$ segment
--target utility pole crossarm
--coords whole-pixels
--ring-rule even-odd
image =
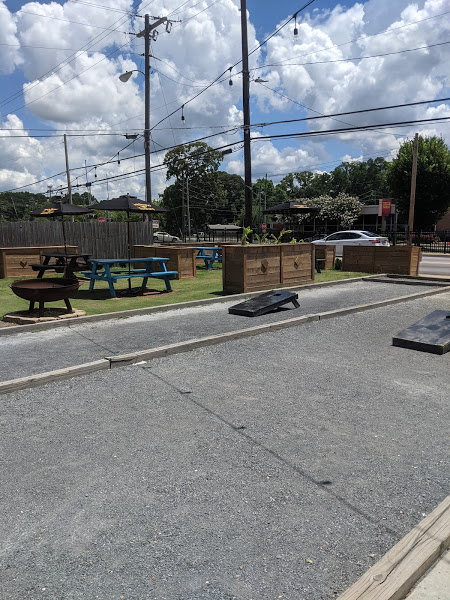
[[[148,32],[150,32],[159,26],[167,21],[167,17],[162,17],[148,27]],[[135,36],[138,37],[143,37],[146,35],[147,29],[144,29]]]

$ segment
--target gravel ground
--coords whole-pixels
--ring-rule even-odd
[[[53,384],[2,396],[3,496],[2,527],[3,597],[18,600],[114,600],[323,600],[337,597],[448,494],[449,355],[438,356],[391,346],[392,335],[432,310],[450,308],[450,292],[432,297],[319,322]]]
[[[360,281],[356,281],[336,286],[298,290],[300,309],[294,309],[292,304],[287,305],[285,310],[255,318],[244,317],[228,314],[228,308],[238,302],[232,299],[229,303],[214,304],[201,307],[178,309],[156,314],[114,319],[87,324],[74,323],[70,327],[37,332],[25,332],[15,335],[0,337],[2,359],[0,363],[0,381],[8,380],[88,362],[108,356],[127,353],[168,344],[278,321],[306,314],[316,313],[431,290],[431,286]]]

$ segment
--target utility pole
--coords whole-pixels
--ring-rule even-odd
[[[146,191],[146,202],[151,204],[151,176],[150,153],[150,32],[149,15],[145,14],[145,47],[144,51],[145,55],[145,110],[144,148],[145,156],[145,169]],[[153,220],[151,215],[150,218],[150,244],[153,244],[154,240],[153,231]]]
[[[252,205],[253,201],[252,194],[251,158],[250,137],[250,113],[249,90],[248,44],[247,25],[247,17],[246,0],[241,0],[240,4],[241,12],[241,34],[242,40],[243,90],[244,142],[244,172],[245,194],[245,208],[244,227],[252,227]]]
[[[65,154],[66,172],[68,188],[69,203],[73,205],[72,193],[70,175],[68,156],[67,141],[66,134],[64,134],[64,142]],[[74,217],[73,214],[70,218],[71,221],[74,222]]]
[[[181,223],[181,227],[182,239],[184,243],[186,241],[185,236],[185,180],[183,177],[182,186],[182,202]]]
[[[189,193],[189,181],[187,177],[186,178],[186,203],[187,223],[188,237],[190,241],[191,233],[191,225],[190,214]]]
[[[145,37],[145,43],[144,51],[145,61],[145,81],[144,85],[145,99],[145,114],[144,137],[145,169],[146,193],[146,202],[150,204],[152,199],[151,182],[150,147],[150,32],[163,23],[167,21],[167,17],[162,17],[150,26],[150,17],[147,13],[145,16],[145,26],[144,30],[138,33],[136,37]],[[150,244],[153,244],[153,219],[150,217]]]
[[[416,133],[414,138],[413,153],[412,173],[411,180],[410,204],[409,209],[408,232],[408,246],[412,246],[412,233],[414,225],[415,196],[416,188],[417,165],[418,151],[418,133]]]

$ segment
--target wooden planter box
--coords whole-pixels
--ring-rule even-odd
[[[156,257],[170,258],[166,264],[167,270],[178,272],[177,279],[196,278],[196,255],[197,251],[193,247],[168,245],[155,245],[151,246],[143,245],[135,245],[133,248],[135,258]]]
[[[308,283],[314,281],[314,245],[305,243],[296,244],[250,245],[245,246],[237,245],[223,246],[223,289],[226,294],[238,293],[293,286],[297,284]]]
[[[421,248],[414,246],[410,247],[406,246],[377,247],[359,246],[343,246],[343,261],[342,270],[357,272],[398,274],[416,276],[418,275],[421,256]]]
[[[65,250],[64,245],[62,246],[17,247],[0,248],[0,278],[37,277],[37,272],[32,270],[29,264],[37,264],[43,262],[43,254],[48,252],[71,253],[78,253],[78,246],[67,245]]]
[[[334,268],[335,261],[336,257],[336,245],[315,245],[315,255],[316,259],[320,259],[325,261],[325,263],[320,264],[320,267],[325,270],[330,270]]]

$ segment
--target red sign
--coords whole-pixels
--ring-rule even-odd
[[[106,218],[104,217],[99,217],[98,220],[98,222],[106,222]]]
[[[266,231],[267,227],[267,224],[266,223],[262,223],[262,230],[265,231]]]
[[[381,199],[379,200],[380,206],[380,216],[384,217],[389,216],[390,216],[391,212],[391,208],[392,200],[390,199]]]

